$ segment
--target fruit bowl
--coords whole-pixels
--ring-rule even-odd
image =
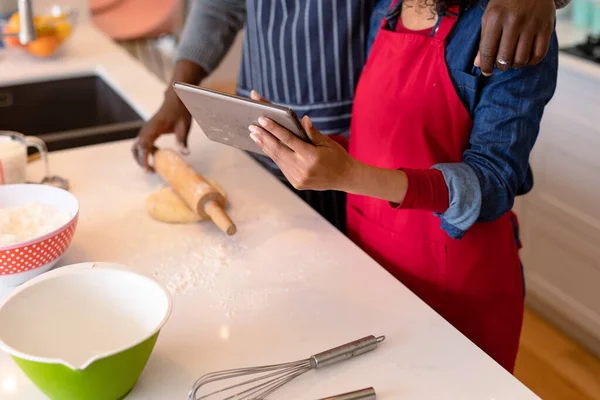
[[[37,39],[26,45],[21,45],[18,36],[20,26],[20,16],[18,12],[12,15],[8,21],[2,28],[2,34],[6,47],[22,50],[29,54],[43,58],[49,57],[55,54],[56,52],[72,34],[77,22],[77,14],[76,10],[55,5],[47,9],[40,12],[34,12],[34,24],[37,36]]]
[[[49,270],[55,265],[69,246],[76,229],[78,217],[78,202],[74,196],[68,192],[53,186],[29,184],[17,184],[13,185],[0,185],[0,209],[12,207],[20,207],[32,203],[38,203],[42,205],[49,206],[66,214],[69,219],[62,226],[38,237],[7,245],[0,245],[0,287],[17,286],[28,280]],[[4,230],[0,228],[0,235]]]

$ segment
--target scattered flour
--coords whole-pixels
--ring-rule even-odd
[[[93,243],[101,244],[104,259],[116,260],[125,265],[138,266],[168,289],[176,301],[194,301],[226,317],[235,318],[266,310],[275,304],[289,300],[310,289],[324,265],[331,265],[338,262],[334,250],[337,246],[325,235],[313,231],[310,224],[304,224],[305,215],[294,216],[244,188],[233,187],[226,191],[233,201],[228,211],[239,229],[235,236],[226,236],[210,222],[178,225],[164,224],[149,217],[142,205],[149,190],[146,184],[133,183],[127,194],[115,189],[122,197],[110,199],[120,207],[110,206],[110,213],[106,213],[106,199],[91,197],[82,205],[82,221],[78,229],[79,243],[90,243],[90,249],[79,246],[71,251],[71,258],[83,258],[94,251]]]
[[[52,206],[32,202],[22,206],[0,208],[0,246],[5,246],[28,241],[49,233],[63,226],[70,220],[71,216],[67,213],[63,212]]]
[[[211,307],[220,309],[227,317],[232,318],[241,313],[266,308],[275,299],[290,292],[301,291],[305,285],[311,285],[311,278],[319,270],[313,266],[336,261],[324,244],[321,236],[307,230],[284,227],[284,218],[279,218],[277,211],[269,213],[266,206],[246,213],[238,209],[235,220],[241,234],[231,237],[201,232],[185,236],[184,243],[176,243],[177,254],[169,255],[173,253],[164,248],[156,249],[159,268],[154,271],[153,277],[163,283],[173,296],[184,296],[200,292],[208,298]],[[307,245],[315,250],[306,254]],[[252,232],[253,228],[260,229],[262,233]],[[264,231],[272,232],[271,236],[265,235]]]

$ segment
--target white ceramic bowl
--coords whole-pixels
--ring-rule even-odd
[[[51,206],[69,214],[71,218],[65,225],[45,235],[28,241],[7,246],[0,246],[0,286],[15,286],[51,269],[61,257],[70,244],[77,225],[79,207],[77,199],[67,191],[52,186],[29,184],[18,184],[14,185],[0,185],[0,208],[20,206],[33,202]]]
[[[160,331],[169,318],[172,307],[172,301],[168,291],[151,278],[128,271],[126,266],[108,263],[85,263],[63,267],[34,278],[15,290],[0,307],[0,348],[10,354],[26,375],[51,399],[70,399],[113,400],[122,399],[132,389],[143,370],[151,354]]]

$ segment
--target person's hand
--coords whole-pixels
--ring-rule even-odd
[[[535,65],[542,61],[548,50],[555,23],[556,13],[556,8],[554,0],[490,0],[482,19],[482,28],[480,48],[474,64],[481,69],[484,76],[491,76],[495,66],[501,71],[531,65]]]
[[[256,90],[252,90],[250,94],[250,98],[253,100],[265,103],[271,104],[271,102],[258,93]]]
[[[249,126],[251,138],[279,167],[290,183],[298,190],[330,190],[351,191],[356,170],[360,167],[359,163],[348,154],[341,145],[321,133],[314,127],[309,117],[305,116],[302,121],[302,125],[310,139],[312,143],[307,143],[298,138],[289,131],[268,118],[262,117],[258,119],[260,126],[254,125]]]
[[[148,171],[152,171],[152,167],[149,164],[149,157],[153,152],[155,148],[154,143],[161,135],[174,132],[180,152],[185,154],[188,152],[187,145],[187,139],[191,124],[191,115],[177,96],[171,87],[165,95],[164,101],[162,105],[155,115],[143,126],[138,135],[138,137],[132,148],[132,152],[136,161]]]
[[[161,134],[171,133],[175,134],[180,152],[184,153],[188,153],[187,146],[187,139],[191,124],[191,115],[178,97],[171,85],[166,91],[163,103],[155,115],[143,126],[138,135],[138,138],[132,148],[132,152],[136,161],[148,171],[153,171],[149,164],[149,155],[155,151],[154,143]],[[175,64],[172,81],[195,84],[202,81],[207,75],[203,68],[191,61],[185,60],[180,60]]]

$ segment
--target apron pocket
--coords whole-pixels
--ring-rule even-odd
[[[412,236],[411,232],[401,233],[387,229],[368,219],[354,207],[348,206],[348,233],[351,239],[375,260],[413,292],[434,309],[440,313],[445,300],[447,289],[447,254],[446,245]]]

